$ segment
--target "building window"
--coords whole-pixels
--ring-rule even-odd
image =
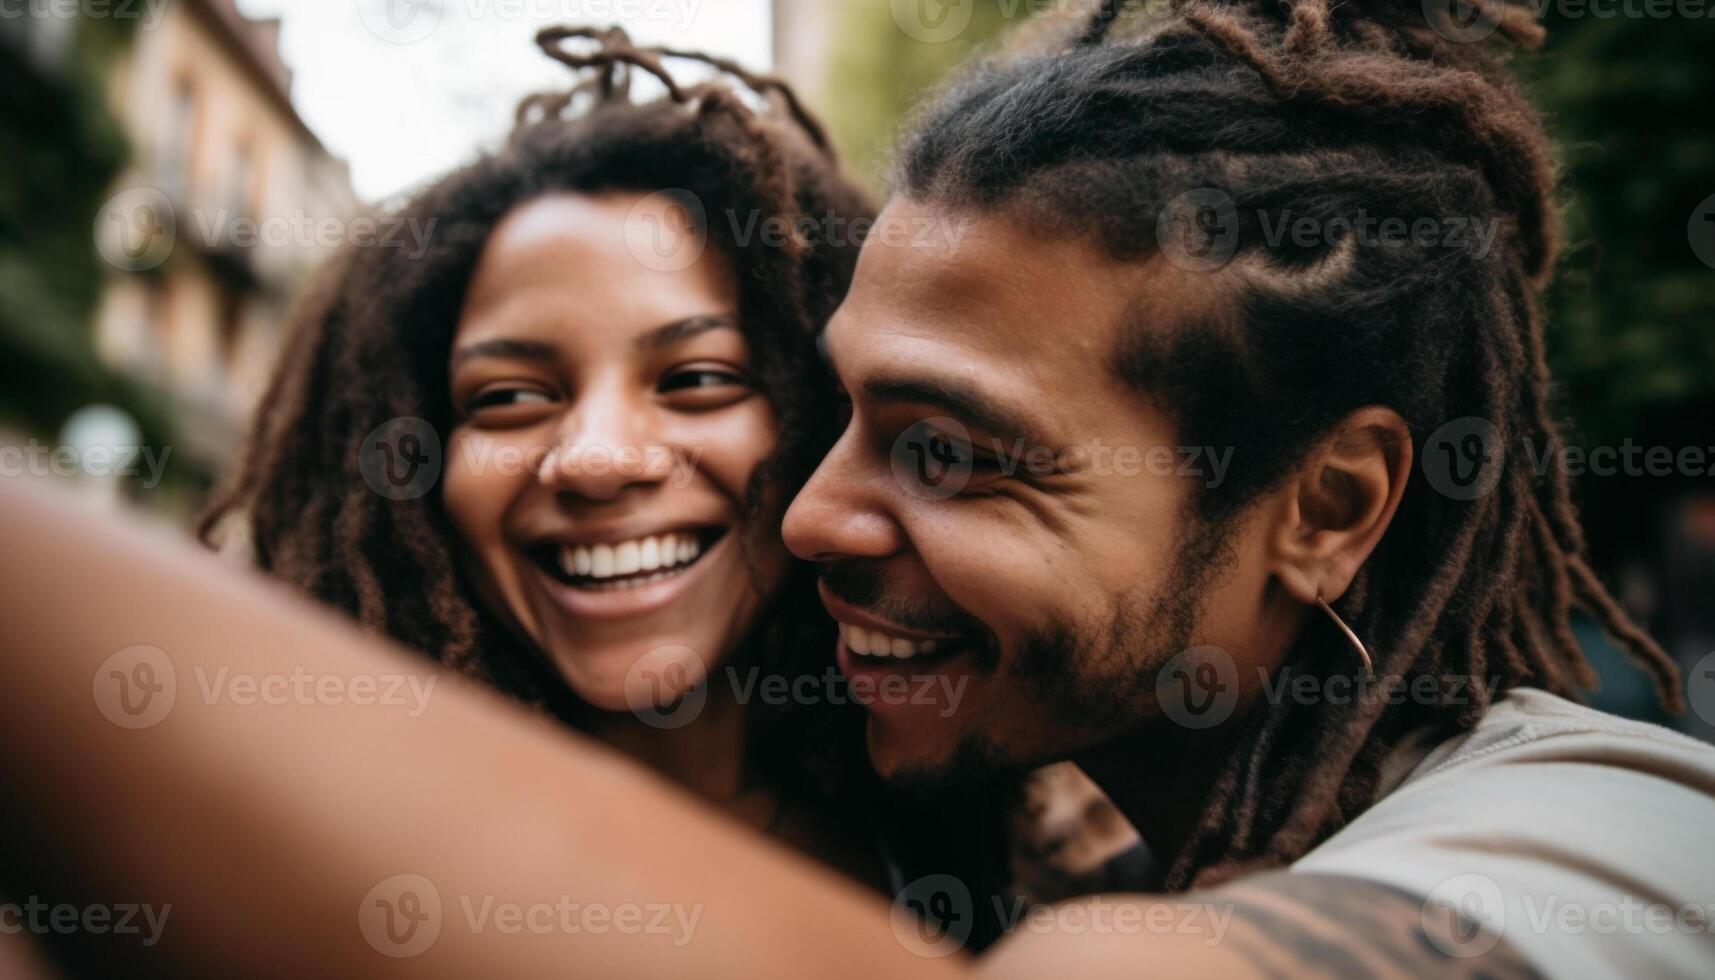
[[[183,200],[189,191],[195,123],[195,89],[189,78],[181,78],[175,84],[171,99],[167,107],[160,150],[160,178],[168,195]]]
[[[254,153],[251,144],[247,141],[240,145],[230,160],[226,174],[226,179],[221,198],[224,207],[230,210],[233,217],[238,219],[256,217],[253,213],[255,181]]]

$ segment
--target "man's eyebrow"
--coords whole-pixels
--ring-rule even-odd
[[[512,339],[495,339],[472,344],[455,350],[450,365],[455,368],[472,359],[483,357],[491,357],[515,360],[544,361],[553,359],[556,353],[553,345],[543,342]]]
[[[868,379],[860,386],[865,400],[877,404],[915,404],[936,408],[989,436],[1009,440],[1022,439],[1035,445],[1044,441],[1033,434],[1034,426],[1018,411],[995,402],[990,396],[962,381],[936,378],[883,376]]]
[[[728,314],[694,316],[671,322],[653,329],[637,338],[635,345],[639,350],[654,350],[661,349],[708,331],[719,329],[738,329],[739,325],[736,316]]]

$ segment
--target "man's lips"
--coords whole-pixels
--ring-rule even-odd
[[[827,609],[840,626],[840,637],[837,658],[843,670],[866,667],[890,667],[908,664],[914,667],[940,665],[969,650],[978,639],[966,634],[926,631],[893,623],[853,606],[833,595],[824,582],[818,582],[818,590]]]
[[[939,632],[927,632],[888,621],[856,607],[833,595],[824,582],[818,582],[818,592],[830,615],[839,622],[917,641],[955,641],[965,639],[964,634]]]

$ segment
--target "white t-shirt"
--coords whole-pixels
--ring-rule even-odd
[[[1715,977],[1715,748],[1657,726],[1616,718],[1537,690],[1520,689],[1498,700],[1474,729],[1406,760],[1373,807],[1291,866],[1294,872],[1338,874],[1378,881],[1450,906],[1485,924],[1548,977]],[[1481,953],[1480,941],[1451,952]]]

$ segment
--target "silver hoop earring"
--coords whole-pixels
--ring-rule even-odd
[[[1316,601],[1322,609],[1333,621],[1357,652],[1363,665],[1366,679],[1374,680],[1373,662],[1370,654],[1365,645],[1356,634],[1328,603],[1319,590]]]

